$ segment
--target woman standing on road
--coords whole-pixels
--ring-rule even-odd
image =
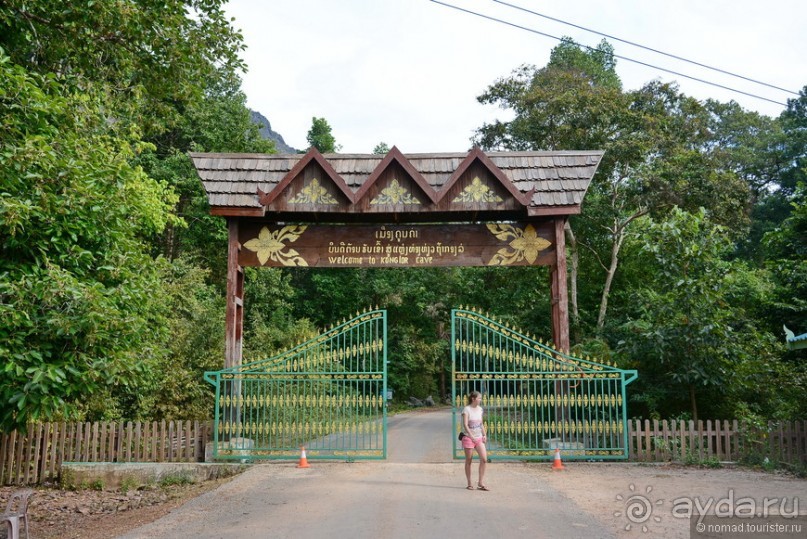
[[[468,396],[466,405],[461,412],[462,420],[462,431],[464,435],[461,442],[465,453],[465,472],[468,490],[474,490],[471,477],[473,453],[474,448],[479,456],[479,474],[477,488],[484,491],[489,490],[484,483],[484,476],[487,462],[486,443],[486,431],[483,420],[483,410],[481,406],[482,396],[479,391],[472,391]]]

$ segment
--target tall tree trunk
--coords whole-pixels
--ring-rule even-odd
[[[624,228],[620,227],[616,227],[609,265],[606,271],[606,278],[602,293],[597,322],[597,329],[602,331],[606,317],[608,302],[613,279],[618,266],[619,254],[624,238]]]
[[[565,231],[567,239],[567,251],[570,255],[569,288],[569,309],[571,321],[572,342],[580,342],[580,330],[577,287],[579,267],[579,255],[576,237],[568,220],[565,226]]]
[[[693,421],[697,424],[698,419],[697,400],[696,402],[695,386],[692,384],[689,385],[690,400],[693,417]]]
[[[611,231],[613,239],[610,261],[606,271],[606,280],[603,288],[597,322],[597,328],[600,332],[604,326],[610,292],[614,277],[618,267],[619,256],[624,240],[627,235],[627,229],[631,222],[647,213],[647,210],[640,209],[622,222],[617,219],[614,220],[614,226]]]

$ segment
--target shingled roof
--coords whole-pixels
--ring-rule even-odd
[[[212,214],[227,216],[262,216],[268,213],[299,212],[335,212],[356,213],[372,209],[388,213],[478,211],[488,212],[507,211],[525,216],[574,214],[580,212],[580,206],[603,155],[600,151],[483,152],[477,147],[467,153],[431,153],[403,154],[394,147],[387,155],[363,154],[321,154],[314,149],[305,154],[256,154],[190,153],[192,160],[207,193]],[[316,167],[315,187],[330,192],[331,207],[293,204],[305,181],[311,182],[310,167]],[[389,200],[379,210],[377,199],[368,202],[362,198],[375,196],[400,175],[402,191],[411,190],[413,197],[401,207],[394,206]],[[496,193],[495,202],[474,200],[471,206],[457,202],[470,200],[457,195],[469,189],[470,182],[479,187],[481,177],[482,188]]]

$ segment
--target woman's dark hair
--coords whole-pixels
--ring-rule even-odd
[[[470,405],[476,397],[482,396],[480,395],[482,394],[478,391],[473,391],[468,394],[467,399],[467,404]]]

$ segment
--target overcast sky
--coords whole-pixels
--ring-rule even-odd
[[[406,153],[467,151],[475,128],[495,119],[510,119],[507,111],[479,104],[476,99],[487,87],[524,63],[544,67],[557,40],[456,10],[428,0],[231,0],[225,9],[243,35],[247,49],[242,54],[250,69],[242,78],[248,106],[264,114],[292,148],[305,149],[312,116],[326,118],[343,153],[369,153],[381,141]],[[511,4],[625,40],[796,92],[807,85],[807,3],[803,0],[543,0],[507,0]],[[677,81],[682,91],[699,99],[735,100],[745,108],[776,117],[785,106],[742,95],[618,58],[616,68],[626,90],[635,89],[652,80]],[[610,39],[616,54],[784,103],[795,95],[701,68]],[[597,46],[602,36],[519,11],[491,0],[443,0],[450,4],[555,36],[569,36],[582,45]]]

